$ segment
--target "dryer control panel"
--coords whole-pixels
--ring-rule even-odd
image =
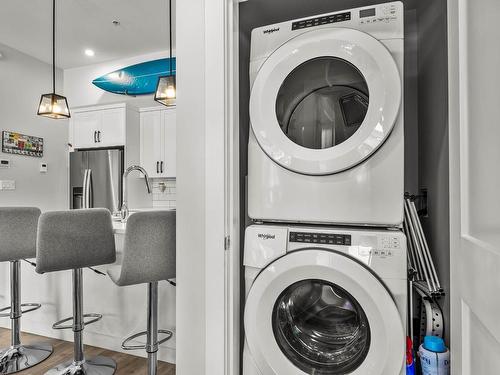
[[[359,21],[360,25],[370,24],[385,23],[394,22],[398,20],[399,14],[397,4],[393,3],[387,3],[389,4],[380,5],[376,7],[366,8],[359,10]]]
[[[316,26],[323,25],[351,20],[351,12],[344,12],[340,13],[304,19],[292,23],[292,30],[307,28]]]
[[[325,244],[336,245],[351,246],[352,242],[352,236],[347,234],[320,233],[302,232],[297,232],[291,231],[289,235],[289,241],[292,242],[308,243]]]

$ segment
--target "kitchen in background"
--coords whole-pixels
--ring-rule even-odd
[[[153,187],[153,208],[176,208],[176,179],[154,179],[152,189]]]

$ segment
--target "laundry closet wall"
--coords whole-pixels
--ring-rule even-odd
[[[447,295],[441,304],[445,317],[445,324],[450,322],[449,294],[450,290],[450,240],[449,229],[450,225],[449,208],[449,162],[448,127],[448,98],[447,27],[447,7],[446,0],[422,0],[417,3],[418,45],[418,93],[419,187],[428,189],[428,216],[423,218],[423,225],[438,271],[439,276]],[[445,337],[449,343],[449,332],[445,325]]]
[[[424,219],[424,225],[443,283],[448,291],[449,279],[449,227],[448,188],[447,103],[446,13],[446,0],[405,0],[405,80],[405,191],[416,194],[423,188],[427,188],[429,196],[429,217]],[[247,152],[249,128],[249,118],[248,105],[250,93],[248,72],[249,64],[251,30],[257,27],[302,17],[383,3],[389,1],[373,0],[310,0],[306,2],[301,0],[251,0],[240,4],[239,72],[240,76],[240,143],[242,223],[249,223],[246,214],[245,177],[247,173]],[[443,303],[447,322],[449,320],[448,298]],[[243,251],[243,235],[241,247]]]

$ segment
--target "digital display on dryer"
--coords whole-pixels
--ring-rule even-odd
[[[370,9],[366,9],[360,10],[360,18],[371,17],[375,16],[376,14],[376,9],[374,8],[368,8]]]
[[[323,244],[330,245],[336,245],[351,246],[352,242],[352,238],[351,235],[324,233],[295,232],[290,232],[289,239],[290,242],[311,243]]]

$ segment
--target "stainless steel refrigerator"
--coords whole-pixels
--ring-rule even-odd
[[[122,200],[122,177],[124,169],[124,150],[120,148],[118,149],[107,149],[76,151],[70,153],[70,208],[72,209],[100,207],[109,209],[111,213],[115,213],[120,209]]]

